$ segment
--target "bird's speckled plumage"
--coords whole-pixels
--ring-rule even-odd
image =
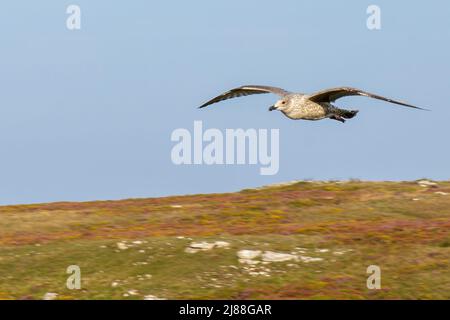
[[[281,97],[269,110],[279,110],[290,119],[299,120],[297,119],[308,120],[319,120],[327,118],[343,122],[347,119],[353,118],[357,114],[358,110],[349,110],[338,108],[331,103],[338,99],[347,96],[354,96],[356,95],[369,97],[412,108],[427,110],[400,101],[384,97],[357,89],[346,87],[334,88],[321,91],[310,95],[299,93],[292,93],[280,88],[267,86],[248,85],[230,90],[212,99],[200,106],[202,108],[214,103],[232,98],[254,94],[273,93]]]

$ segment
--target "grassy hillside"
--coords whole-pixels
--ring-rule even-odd
[[[233,193],[129,200],[6,206],[0,207],[0,299],[41,299],[47,293],[57,293],[58,299],[138,299],[159,297],[167,299],[208,298],[307,299],[337,298],[352,299],[450,299],[450,182],[350,182],[301,182]],[[66,267],[79,264],[82,273],[81,290],[66,289]],[[366,286],[366,267],[377,264],[381,269],[381,290],[369,290]],[[257,250],[262,254],[252,259],[238,259],[239,250]],[[274,253],[285,253],[286,261],[272,261],[266,258]]]

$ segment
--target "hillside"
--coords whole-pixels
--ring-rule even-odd
[[[450,299],[450,181],[374,182],[349,181],[309,182],[303,181],[233,193],[74,203],[68,202],[0,207],[0,299],[42,299],[45,295],[62,299],[238,299],[327,299]],[[81,269],[81,290],[66,289],[66,267],[77,264]],[[370,264],[381,267],[381,290],[370,290],[366,288],[367,268]]]

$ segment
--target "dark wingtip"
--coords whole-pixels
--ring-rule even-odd
[[[414,106],[410,106],[412,107],[419,110],[426,111],[433,111],[431,109],[423,108]]]

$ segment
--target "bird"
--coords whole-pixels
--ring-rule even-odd
[[[332,119],[344,123],[346,119],[350,119],[356,116],[359,110],[349,110],[340,108],[333,104],[337,100],[343,97],[350,96],[364,96],[411,108],[430,111],[428,109],[422,108],[400,101],[388,98],[351,87],[340,87],[327,89],[310,94],[292,92],[276,87],[260,85],[245,85],[230,90],[208,101],[198,108],[202,108],[221,101],[233,98],[250,95],[271,93],[280,96],[279,100],[269,108],[269,111],[277,110],[281,112],[290,119],[297,120],[313,120]]]

